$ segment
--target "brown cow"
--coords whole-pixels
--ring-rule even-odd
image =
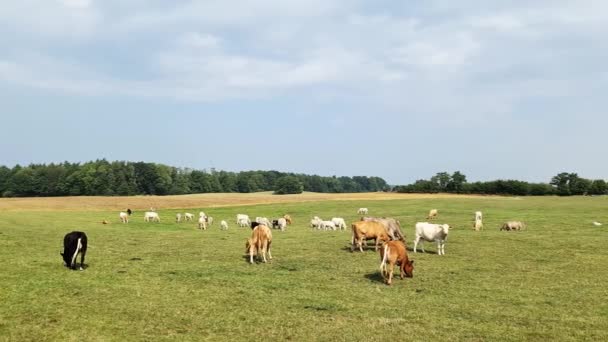
[[[381,261],[380,270],[384,280],[390,286],[392,282],[393,272],[395,264],[399,265],[401,279],[408,277],[413,278],[414,260],[409,260],[405,244],[399,240],[394,240],[383,244],[382,248],[380,250],[380,257]]]
[[[357,245],[362,253],[363,251],[363,240],[374,239],[376,240],[375,249],[377,252],[380,241],[387,242],[391,240],[383,224],[378,222],[368,221],[359,221],[355,222],[351,225],[353,235],[351,241],[351,251],[355,251],[354,250]]]
[[[293,221],[290,215],[286,214],[282,217],[286,220],[287,224],[291,224],[290,225],[294,222]]]
[[[251,238],[248,239],[246,243],[246,253],[248,253],[250,257],[250,263],[253,264],[254,262],[254,256],[261,254],[265,264],[267,262],[266,257],[266,253],[268,254],[270,261],[272,258],[271,252],[272,234],[271,229],[264,225],[258,225],[253,229]]]

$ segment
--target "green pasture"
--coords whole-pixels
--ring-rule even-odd
[[[385,341],[389,340],[440,341],[608,341],[608,197],[542,198],[478,198],[371,201],[334,201],[180,210],[197,214],[202,209],[216,221],[207,231],[196,230],[196,223],[174,223],[175,210],[159,210],[162,223],[143,223],[143,212],[135,212],[129,224],[120,224],[116,212],[0,212],[0,341],[202,341]],[[438,223],[448,223],[454,227],[447,240],[445,256],[435,255],[435,244],[425,243],[426,254],[409,252],[415,263],[414,279],[396,279],[391,287],[384,285],[379,273],[379,256],[371,248],[364,253],[349,252],[350,231],[312,231],[307,225],[313,215],[328,219],[336,215],[353,222],[358,207],[368,207],[371,215],[399,218],[411,249],[415,221],[422,221],[430,208],[439,208]],[[273,231],[272,263],[249,265],[244,255],[244,244],[251,230],[235,226],[236,213],[273,218],[288,212],[296,221],[286,232]],[[71,271],[63,266],[60,254],[64,234],[73,230],[86,231],[89,241],[85,271]],[[520,232],[499,232],[500,223],[509,220],[523,220],[529,228]],[[485,231],[470,230],[475,210],[483,210]],[[226,219],[230,225],[229,231],[219,231],[219,220]],[[595,227],[593,220],[606,224]],[[102,226],[103,219],[113,222]]]

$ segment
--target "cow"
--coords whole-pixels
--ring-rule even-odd
[[[322,221],[323,220],[318,217],[319,216],[315,216],[310,222],[310,226],[311,228],[315,228],[320,229],[320,225]]]
[[[286,213],[283,217],[289,225],[293,224],[293,220],[291,216],[287,214]]]
[[[206,220],[204,216],[200,216],[198,222],[198,229],[205,230],[207,229],[207,224]]]
[[[87,244],[88,240],[86,234],[80,231],[72,231],[64,236],[64,249],[63,253],[60,252],[64,262],[64,266],[68,267],[74,270],[76,269],[76,260],[78,253],[81,256],[79,270],[83,270],[85,257],[87,248]]]
[[[346,228],[346,224],[344,219],[343,218],[335,217],[330,220],[333,222],[337,228],[341,230],[345,230]]]
[[[351,248],[351,253],[357,246],[362,253],[363,251],[363,240],[372,239],[376,239],[375,249],[377,252],[380,241],[387,242],[391,240],[387,233],[385,228],[382,224],[378,222],[368,221],[358,221],[351,224],[352,231]]]
[[[423,241],[437,241],[437,255],[445,255],[445,243],[450,227],[448,224],[433,224],[426,222],[417,222],[415,228],[414,253],[417,253],[417,245],[420,241],[423,254],[424,252]]]
[[[213,224],[214,220],[214,218],[210,216],[209,215],[206,219],[206,221],[210,227]]]
[[[157,212],[145,212],[144,219],[145,222],[149,222],[151,221],[156,222],[160,222],[160,218]]]
[[[321,221],[319,224],[319,229],[324,230],[334,230],[334,232],[337,228],[336,224],[332,221]]]
[[[261,224],[265,225],[269,227],[273,224],[271,222],[268,218],[264,217],[256,217],[255,221]]]
[[[400,222],[393,218],[384,218],[366,217],[362,217],[360,221],[371,221],[378,222],[384,225],[386,229],[387,233],[392,240],[401,240],[405,243],[405,237],[401,230]]]
[[[476,219],[474,223],[473,228],[475,231],[479,231],[483,229],[483,223],[481,219]]]
[[[483,218],[482,212],[480,211],[476,211],[475,214],[475,220],[482,220]]]
[[[185,221],[193,221],[194,217],[194,214],[190,213],[185,213],[184,215]]]
[[[176,216],[176,222],[179,223],[182,221],[182,215],[181,213],[177,213]]]
[[[250,221],[246,219],[242,218],[241,219],[237,221],[238,226],[242,228],[243,227],[247,227],[250,223]]]
[[[278,218],[280,219],[276,219],[272,220],[272,225],[273,229],[279,229],[284,232],[287,225],[287,222],[285,218]]]
[[[380,260],[381,258],[380,270],[384,280],[387,285],[391,285],[392,282],[394,266],[399,265],[401,279],[408,277],[413,278],[414,260],[409,260],[406,247],[403,241],[395,240],[397,241],[391,241],[384,243],[380,250]]]
[[[504,223],[500,229],[501,231],[504,230],[508,231],[515,230],[521,230],[526,228],[524,227],[526,227],[524,223],[520,221],[509,221],[505,223]]]
[[[435,219],[438,215],[438,210],[436,209],[431,209],[428,214],[427,219]]]
[[[129,222],[129,218],[130,214],[127,212],[120,212],[119,217],[122,223],[127,223]]]
[[[359,208],[357,212],[357,214],[367,215],[368,213],[368,208]]]
[[[253,229],[251,238],[248,239],[246,243],[246,252],[249,256],[251,265],[254,263],[254,256],[258,256],[261,254],[264,263],[267,263],[266,254],[268,254],[268,259],[272,260],[271,249],[272,238],[272,234],[271,229],[264,225],[258,225]]]
[[[246,221],[246,222],[245,226],[249,225],[251,221],[250,220],[249,216],[244,214],[237,214],[236,217],[236,222],[238,225],[241,220]]]
[[[223,219],[220,223],[220,229],[223,230],[227,230],[228,228],[228,223],[224,220]]]

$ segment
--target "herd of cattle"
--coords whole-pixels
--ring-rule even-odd
[[[405,236],[402,232],[400,222],[393,218],[380,218],[364,216],[358,221],[352,223],[351,253],[358,249],[363,253],[363,245],[367,245],[367,240],[374,240],[375,246],[375,251],[380,251],[380,271],[385,281],[389,286],[392,282],[394,265],[399,265],[401,280],[405,277],[413,277],[414,261],[409,259],[407,252]],[[249,262],[253,264],[256,257],[261,258],[264,263],[271,259],[272,231],[270,227],[284,231],[294,220],[288,215],[271,220],[265,217],[257,217],[252,221],[246,214],[236,214],[236,224],[240,227],[251,227],[252,231],[251,237],[246,240],[246,253],[249,258]],[[424,254],[423,242],[437,242],[437,255],[445,255],[445,243],[451,227],[447,224],[437,224],[426,222],[416,222],[415,227],[414,245],[413,252],[417,253],[419,243]],[[84,232],[74,231],[64,236],[64,250],[61,254],[65,265],[72,269],[76,269],[76,259],[80,253],[81,259],[79,269],[83,270],[84,261],[87,248],[87,237]],[[310,222],[310,227],[319,230],[346,230],[346,223],[343,218],[335,217],[330,220],[323,220],[315,215]],[[508,221],[501,226],[499,230],[514,231],[525,229],[525,223],[518,221]],[[204,230],[214,222],[213,218],[200,211],[198,221],[198,228]],[[144,222],[160,222],[160,215],[152,208],[144,214]],[[194,213],[177,213],[175,219],[176,223],[185,222],[194,222]],[[476,211],[474,218],[473,229],[477,231],[483,229],[483,216],[481,211]],[[128,209],[124,212],[120,212],[119,217],[122,223],[129,223],[129,218],[132,214],[132,210]],[[438,218],[438,209],[432,209],[427,216],[427,220],[432,220]],[[228,230],[228,222],[225,220],[220,220],[220,230]],[[367,215],[369,211],[367,208],[359,208],[356,214]]]

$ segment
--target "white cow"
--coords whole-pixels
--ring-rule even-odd
[[[256,218],[255,222],[259,222],[257,223],[264,225],[268,227],[272,227],[272,223],[271,222],[268,218],[264,217],[256,217]]]
[[[341,230],[345,230],[346,228],[346,224],[344,219],[343,218],[335,217],[330,220],[333,222],[337,228]]]
[[[207,224],[206,220],[204,216],[200,216],[198,222],[198,228],[204,230],[208,229],[207,228]]]
[[[321,221],[319,225],[319,229],[326,230],[333,230],[335,231],[337,229],[336,224],[332,221]]]
[[[310,224],[311,228],[315,228],[320,229],[320,225],[322,221],[319,217],[315,216],[312,220],[311,218]]]
[[[285,230],[287,226],[287,220],[285,218],[281,217],[282,218],[277,219],[277,223],[278,227],[281,231],[285,231]]]
[[[193,221],[194,217],[194,214],[190,213],[186,213],[184,214],[185,220],[186,221]]]
[[[182,221],[182,215],[181,213],[177,213],[176,216],[176,222],[179,223]]]
[[[484,219],[483,218],[482,212],[480,211],[476,211],[475,214],[475,221],[480,220]]]
[[[145,222],[149,222],[151,221],[156,222],[160,222],[160,218],[157,212],[145,212],[144,219]]]
[[[236,220],[237,224],[241,224],[238,222],[244,221],[248,223],[245,225],[249,225],[251,221],[250,220],[249,216],[244,214],[237,214],[236,216]]]
[[[426,241],[432,242],[433,241],[437,241],[437,255],[445,255],[445,251],[444,249],[446,240],[449,232],[450,226],[447,224],[433,224],[426,222],[417,222],[415,228],[414,251],[417,254],[417,245],[420,241],[422,250],[423,254],[424,252],[423,242]]]
[[[359,208],[357,212],[357,214],[361,214],[366,215],[368,214],[368,208]]]
[[[228,223],[224,220],[223,219],[220,223],[220,229],[225,230],[229,229],[228,228]]]
[[[239,219],[241,220],[237,221],[238,226],[242,228],[243,227],[247,227],[251,224],[250,223],[248,220],[244,219]]]
[[[119,216],[122,223],[128,223],[129,221],[129,217],[128,213],[124,212],[120,212]]]
[[[199,212],[199,217],[202,217],[206,219],[207,217],[207,216],[204,212],[200,211],[202,212]]]
[[[476,219],[473,227],[475,231],[479,231],[483,229],[483,223],[481,219]]]

